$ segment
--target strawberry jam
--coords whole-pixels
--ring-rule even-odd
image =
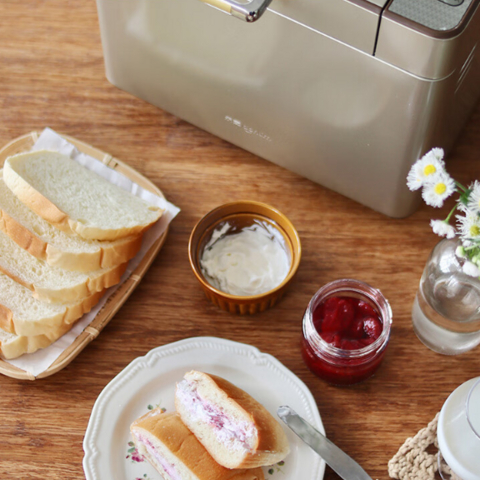
[[[334,281],[320,289],[310,301],[303,320],[303,335],[302,354],[307,365],[315,374],[333,384],[353,384],[364,380],[372,375],[378,368],[383,358],[390,335],[391,317],[391,310],[387,301],[379,291],[362,282],[348,279]]]
[[[322,339],[336,347],[348,350],[355,350],[360,349],[373,343],[380,335],[383,329],[383,323],[379,315],[371,305],[365,301],[357,298],[347,296],[345,297],[334,296],[328,298],[320,303],[313,312],[313,322],[315,328],[322,338]]]

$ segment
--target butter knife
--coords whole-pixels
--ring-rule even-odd
[[[373,480],[359,464],[329,440],[288,406],[282,406],[277,409],[277,414],[282,421],[299,437],[317,453],[321,456],[326,463],[344,480]]]

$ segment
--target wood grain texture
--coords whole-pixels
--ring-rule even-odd
[[[411,327],[410,310],[426,258],[437,241],[428,224],[430,217],[445,214],[424,206],[408,219],[397,220],[386,217],[210,135],[110,85],[105,77],[95,2],[75,0],[1,0],[0,5],[0,146],[25,133],[48,126],[104,150],[135,168],[152,181],[183,211],[172,224],[166,243],[140,285],[104,331],[67,368],[49,378],[30,383],[0,376],[0,478],[71,480],[84,479],[82,441],[93,404],[105,385],[131,361],[159,345],[198,335],[211,335],[251,344],[275,356],[305,382],[315,397],[329,438],[361,463],[374,479],[387,480],[387,463],[404,441],[429,423],[455,386],[480,373],[479,349],[454,358],[437,355],[419,343]],[[283,300],[274,309],[252,317],[235,317],[209,304],[191,272],[187,255],[187,242],[193,226],[206,212],[222,203],[239,199],[250,199],[270,203],[286,214],[298,229],[302,242],[303,256],[298,275]],[[310,298],[322,284],[341,277],[354,277],[380,288],[391,303],[394,314],[393,332],[388,354],[376,376],[362,384],[348,388],[331,387],[315,377],[303,364],[299,348],[301,317]],[[478,157],[480,150],[480,108],[476,109],[449,159],[449,169],[460,181],[468,182],[479,176]],[[325,480],[338,478],[329,468]]]

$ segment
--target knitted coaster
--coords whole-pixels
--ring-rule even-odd
[[[436,435],[439,412],[432,421],[425,428],[421,430],[412,438],[408,438],[388,464],[388,471],[390,478],[398,480],[435,480],[439,479],[452,480],[462,480],[453,473],[443,460],[438,449],[437,434]]]

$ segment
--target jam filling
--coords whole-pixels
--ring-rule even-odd
[[[220,409],[215,404],[200,396],[195,385],[184,380],[178,384],[178,394],[181,401],[190,414],[193,420],[207,423],[214,428],[215,434],[219,441],[230,443],[229,447],[251,451],[250,441],[253,436],[254,426],[247,422],[234,422]]]
[[[323,340],[337,348],[348,350],[355,350],[363,348],[371,344],[381,335],[383,328],[383,324],[380,316],[373,306],[362,300],[352,297],[334,297],[328,298],[320,303],[313,312],[313,324]]]
[[[142,435],[136,434],[137,439],[143,444],[148,452],[163,469],[169,476],[171,480],[182,480],[174,465],[167,461],[157,450],[150,440]]]

